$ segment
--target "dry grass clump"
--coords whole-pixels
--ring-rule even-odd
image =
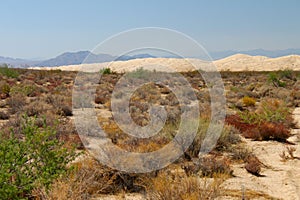
[[[247,148],[242,144],[240,145],[239,145],[232,147],[230,151],[232,160],[239,161],[246,161],[249,157],[253,156],[253,155],[252,151]]]
[[[147,199],[152,200],[183,200],[190,199],[188,200],[209,199],[214,199],[221,196],[223,191],[221,184],[225,179],[216,177],[211,179],[201,179],[197,177],[189,177],[183,174],[173,174],[173,176],[168,175],[163,173],[164,174],[159,174],[159,176],[152,180],[152,187],[148,189],[147,194]]]
[[[294,155],[294,154],[296,150],[296,148],[294,147],[286,146],[286,150],[285,150],[280,154],[280,158],[281,157],[283,162],[284,162],[288,160],[292,160],[296,158],[299,159],[299,158]]]
[[[47,111],[52,109],[52,107],[47,104],[41,99],[34,101],[26,105],[22,108],[22,112],[29,116],[29,117],[34,116],[38,116],[42,115],[47,112]]]
[[[239,133],[234,127],[228,125],[223,127],[222,131],[214,149],[220,151],[224,151],[230,148],[230,146],[239,142],[240,142],[240,138]],[[200,120],[198,132],[192,143],[188,149],[187,152],[191,157],[198,157],[203,141],[207,135],[208,128],[211,122],[207,119],[200,118]],[[212,128],[217,130],[219,129],[219,125],[215,124],[211,124]]]
[[[59,179],[54,183],[49,191],[45,192],[46,190],[42,188],[35,191],[35,195],[37,199],[58,200],[67,200],[71,199],[78,200],[82,200],[89,199],[98,195],[103,194],[114,194],[122,191],[129,192],[140,192],[145,190],[147,178],[147,175],[130,174],[122,173],[102,165],[93,159],[86,159],[74,164],[75,169],[66,177]]]
[[[200,159],[199,162],[200,175],[207,177],[212,177],[216,175],[214,174],[225,174],[231,176],[233,172],[233,171],[230,167],[231,162],[230,161],[229,159],[225,157],[219,158],[215,156],[208,156],[210,157],[205,157]]]
[[[7,101],[7,105],[8,103],[9,109],[11,114],[14,114],[22,109],[25,104],[26,104],[25,99],[26,99],[24,95],[22,94],[16,94],[12,95]]]
[[[63,116],[72,116],[72,102],[71,95],[66,96],[57,94],[55,95],[47,95],[45,98],[45,102],[53,106],[53,110],[55,110],[56,114]]]

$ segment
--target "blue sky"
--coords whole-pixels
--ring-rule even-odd
[[[143,27],[161,27],[173,29],[184,33],[195,39],[209,51],[234,50],[246,50],[260,48],[272,50],[291,48],[300,48],[300,1],[296,0],[211,0],[204,1],[198,0],[172,0],[168,1],[158,0],[145,1],[141,0],[65,0],[5,0],[1,0],[0,23],[0,56],[27,58],[49,58],[67,51],[91,50],[100,42],[113,35],[129,29]]]

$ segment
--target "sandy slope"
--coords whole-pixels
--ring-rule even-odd
[[[197,59],[188,59],[166,58],[153,58],[137,59],[126,61],[119,61],[103,63],[89,64],[73,65],[54,67],[35,67],[35,69],[43,69],[47,70],[52,69],[59,69],[67,71],[79,71],[84,69],[86,71],[98,71],[100,69],[108,67],[115,71],[120,72],[132,71],[138,68],[143,67],[144,69],[162,71],[188,71],[196,68],[206,70],[211,69],[214,64],[219,70],[242,71],[273,71],[287,68],[294,70],[300,70],[300,56],[296,55],[292,55],[276,58],[270,58],[262,56],[252,56],[240,54],[237,54],[232,56],[212,62],[208,62]]]
[[[219,60],[215,61],[214,63],[220,70],[241,71],[248,71],[246,70],[255,71],[263,71],[265,70],[269,71],[273,71],[287,68],[295,70],[300,70],[300,56],[294,55],[287,56],[276,58],[270,58],[262,56],[252,56],[240,54],[238,54]]]

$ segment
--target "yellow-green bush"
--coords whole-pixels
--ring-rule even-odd
[[[256,102],[256,100],[255,99],[251,97],[246,96],[242,98],[243,104],[246,106],[254,106]]]

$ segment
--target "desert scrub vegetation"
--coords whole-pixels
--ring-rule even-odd
[[[269,98],[264,98],[260,103],[257,109],[253,111],[240,111],[238,115],[227,116],[226,121],[227,123],[232,125],[241,131],[246,138],[251,138],[255,140],[276,140],[282,142],[287,142],[287,138],[291,136],[289,128],[293,126],[291,116],[289,109],[283,101],[277,99]]]
[[[268,81],[274,85],[276,87],[285,87],[286,85],[286,83],[280,80],[280,79],[277,73],[273,72],[272,72],[270,73],[269,73],[268,77]]]
[[[224,126],[222,130],[219,138],[214,149],[218,151],[225,151],[229,149],[230,149],[231,145],[239,143],[241,141],[240,139],[239,132],[234,127],[230,126]],[[195,138],[194,138],[193,142],[190,146],[186,152],[189,156],[194,157],[198,157],[203,141],[207,135],[207,131],[210,124],[210,122],[208,119],[204,119],[200,118],[199,120],[200,120],[198,131]],[[216,123],[216,125],[212,124],[212,128],[218,130],[219,127]]]
[[[240,112],[239,114],[243,121],[250,124],[251,123],[257,123],[268,122],[281,123],[288,122],[290,119],[290,113],[289,109],[286,104],[286,103],[281,100],[272,98],[266,98],[261,101],[259,106],[258,107],[255,112],[248,111],[244,112]]]
[[[286,87],[288,83],[290,80],[295,81],[297,80],[297,73],[292,71],[291,69],[285,69],[275,72],[270,72],[268,75],[268,81],[274,85],[276,87]]]
[[[16,86],[13,86],[10,90],[10,95],[13,95],[17,93],[23,94],[23,95],[31,97],[36,96],[36,92],[38,92],[37,89],[38,88],[34,86],[36,85],[20,85]]]
[[[130,78],[140,79],[143,78],[148,78],[149,75],[154,74],[151,71],[147,70],[142,67],[141,67],[139,68],[138,68],[126,74],[127,77]]]
[[[5,99],[9,97],[10,90],[10,86],[7,82],[6,84],[6,81],[0,81],[0,97],[1,99]]]
[[[0,154],[0,196],[4,199],[27,199],[31,198],[31,193],[34,188],[42,186],[48,188],[53,181],[68,171],[67,165],[70,161],[74,160],[77,155],[74,150],[63,148],[63,143],[58,141],[55,137],[55,131],[50,127],[45,126],[41,129],[35,125],[35,120],[24,116],[22,124],[22,132],[23,138],[18,138],[12,131],[9,136],[1,133],[0,148],[1,149]]]
[[[4,64],[2,65],[0,65],[0,74],[9,78],[17,78],[19,75],[19,73],[14,69],[8,67],[8,65]]]
[[[57,175],[51,174],[51,183],[43,183],[37,178],[32,180],[31,189],[17,194],[23,198],[50,199],[89,199],[101,195],[137,192],[151,199],[206,199],[220,198],[221,193],[231,192],[224,190],[216,176],[220,176],[228,178],[234,176],[232,165],[236,163],[243,164],[245,169],[254,174],[260,174],[262,164],[255,159],[251,149],[246,149],[240,138],[240,134],[259,140],[275,139],[281,141],[290,133],[284,132],[289,126],[289,109],[297,104],[299,87],[294,79],[290,79],[288,74],[284,76],[278,75],[279,80],[286,83],[285,88],[276,87],[272,84],[267,84],[269,72],[221,72],[224,79],[224,83],[228,90],[228,100],[232,105],[239,101],[243,103],[243,98],[248,97],[256,100],[254,104],[247,106],[243,105],[240,111],[233,110],[234,115],[228,115],[226,121],[232,121],[224,127],[221,135],[212,151],[200,160],[198,155],[210,121],[210,96],[204,80],[198,73],[188,72],[183,74],[191,84],[194,91],[199,101],[200,113],[200,126],[195,139],[185,154],[168,167],[151,173],[141,174],[130,174],[117,171],[102,165],[93,159],[83,160],[79,159],[74,163],[70,163],[63,169],[64,173]],[[14,69],[19,75],[15,78],[11,78],[1,74],[0,89],[1,98],[0,126],[3,131],[2,135],[6,140],[1,141],[1,146],[13,135],[16,143],[25,142],[23,113],[27,113],[30,119],[34,118],[34,125],[38,131],[44,131],[45,127],[52,127],[53,134],[47,142],[53,139],[63,144],[60,149],[72,150],[75,144],[77,150],[84,150],[84,147],[77,133],[72,117],[72,103],[71,94],[76,73],[59,71],[39,71],[23,69]],[[125,150],[135,152],[149,152],[157,150],[169,143],[177,133],[181,113],[187,107],[179,108],[180,104],[175,95],[168,87],[176,84],[165,78],[161,83],[149,83],[134,92],[130,101],[130,115],[138,125],[147,125],[149,121],[149,109],[151,104],[158,106],[164,106],[168,114],[166,124],[160,133],[148,140],[140,138],[131,138],[121,130],[110,115],[98,116],[100,124],[114,144]],[[111,96],[117,82],[124,75],[112,72],[101,76],[97,88],[95,99],[96,109],[104,109],[105,113],[109,113]],[[130,79],[124,83],[125,87],[148,76],[150,72],[140,69],[128,75]],[[289,105],[280,100],[271,100],[267,97],[289,96],[290,91],[295,101],[294,105]],[[117,100],[123,100],[122,92],[116,95]],[[15,176],[10,176],[9,182],[16,183]],[[89,89],[89,86],[81,86],[82,90]],[[194,99],[186,99],[187,105]],[[33,86],[33,90],[26,88],[27,86]],[[296,76],[294,71],[291,77],[300,77]],[[74,170],[67,170],[71,165]],[[26,168],[17,167],[22,171]],[[30,162],[24,164],[29,167]],[[241,190],[238,196],[242,197]],[[290,156],[286,151],[285,156]],[[276,96],[280,92],[284,93]]]

